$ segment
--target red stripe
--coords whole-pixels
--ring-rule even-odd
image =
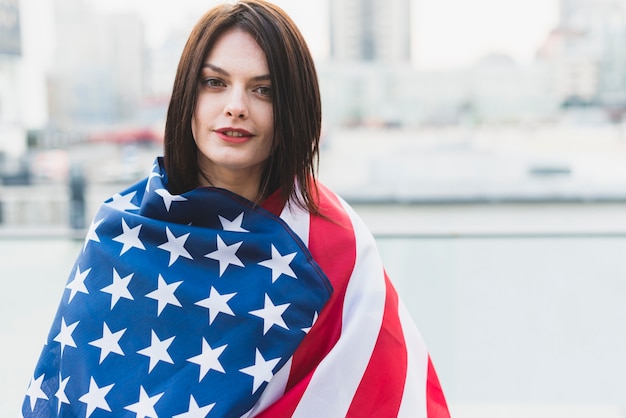
[[[320,315],[315,325],[304,339],[294,354],[291,371],[284,396],[256,417],[270,417],[290,417],[295,410],[312,377],[316,367],[335,345],[341,335],[343,303],[348,282],[353,270],[356,258],[356,242],[350,219],[335,195],[323,186],[319,184],[319,207],[326,218],[311,216],[309,239],[309,249],[313,257],[328,277],[333,288],[333,293]]]
[[[429,355],[428,362],[427,385],[426,392],[427,390],[427,414],[428,418],[450,418],[450,415],[445,397],[431,359]]]
[[[403,389],[405,384],[407,367],[407,352],[403,332],[398,313],[398,295],[385,272],[386,295],[385,306],[381,328],[370,360],[346,417],[358,418],[363,417],[393,417],[397,416],[402,399]]]

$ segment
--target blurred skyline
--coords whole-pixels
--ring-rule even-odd
[[[562,119],[564,106],[592,106],[601,120],[621,121],[626,105],[626,57],[622,43],[626,27],[626,3],[622,0],[560,0],[515,2],[511,0],[461,0],[333,1],[274,0],[295,20],[308,42],[317,61],[320,83],[326,106],[325,121],[329,125],[353,126],[370,123],[409,127],[433,123],[457,124],[464,121],[490,123],[535,121],[540,123]],[[45,0],[20,0],[24,52],[18,61],[6,58],[6,76],[20,84],[15,94],[4,94],[6,120],[18,120],[28,129],[52,125],[91,123],[117,123],[136,119],[143,101],[165,100],[170,91],[175,67],[188,34],[201,15],[220,1],[179,0],[175,3],[140,0],[66,0],[58,3]]]
[[[408,192],[411,199],[451,197],[455,199],[530,198],[555,199],[602,198],[623,196],[626,118],[626,0],[530,0],[526,2],[483,0],[412,0],[327,1],[277,0],[302,30],[316,58],[324,111],[324,144],[335,155],[341,154],[342,144],[350,143],[350,131],[357,132],[358,144],[347,149],[349,155],[369,138],[377,144],[381,134],[385,139],[381,152],[362,156],[363,176],[341,185],[352,193],[377,190],[373,182],[382,178],[380,195],[388,195],[390,181],[398,186],[394,194]],[[4,130],[14,136],[0,135],[0,150],[11,156],[30,155],[78,143],[152,141],[162,138],[165,110],[181,50],[195,21],[219,1],[180,0],[174,4],[167,2],[105,0],[21,0],[23,43],[22,57],[4,56],[3,76],[15,93],[3,91]],[[414,41],[408,46],[409,26]],[[449,182],[443,190],[438,180]],[[347,178],[336,172],[335,179]]]
[[[449,69],[471,66],[483,56],[494,53],[504,53],[521,63],[527,63],[533,60],[539,47],[558,22],[558,0],[527,0],[523,2],[512,0],[412,0],[413,64],[419,69]],[[211,7],[222,2],[213,0],[202,2],[195,0],[180,0],[174,3],[145,0],[91,0],[92,4],[100,11],[135,11],[145,20],[148,43],[155,45],[164,40],[168,32],[181,22],[180,17],[194,15],[199,16]],[[328,58],[329,1],[285,0],[276,0],[272,2],[284,9],[294,20],[303,33],[314,55],[321,59]]]
[[[417,69],[432,70],[456,69],[471,66],[483,56],[495,53],[505,54],[522,64],[532,62],[538,49],[558,22],[559,0],[529,0],[522,2],[514,0],[412,0],[412,25],[413,63]],[[190,30],[189,23],[213,6],[224,1],[211,0],[200,2],[196,0],[181,0],[174,2],[142,0],[88,0],[96,10],[104,13],[119,12],[136,12],[144,23],[149,46],[156,47],[165,40],[170,32],[181,27]],[[52,2],[44,0],[21,0],[23,27],[24,54],[45,64],[52,59],[54,46],[54,27]],[[285,0],[275,0],[275,4],[282,8],[291,16],[303,33],[315,57],[322,60],[328,57],[329,51],[329,1]]]
[[[508,56],[523,67],[533,63],[541,46],[558,25],[560,0],[530,0],[523,2],[511,0],[411,0],[411,60],[415,70],[439,72],[469,70],[487,55]],[[24,81],[21,95],[30,103],[20,105],[24,109],[22,116],[25,125],[31,127],[42,126],[48,118],[42,93],[46,88],[44,84],[59,52],[56,42],[58,31],[55,21],[54,2],[47,0],[20,0],[22,43],[21,73]],[[103,16],[113,13],[133,13],[143,23],[147,45],[151,49],[157,49],[174,33],[186,35],[200,15],[221,1],[180,0],[175,2],[140,0],[84,0]],[[273,2],[281,7],[291,16],[302,31],[317,61],[321,64],[329,61],[330,47],[330,34],[329,1],[277,0]],[[94,33],[84,33],[87,39]]]

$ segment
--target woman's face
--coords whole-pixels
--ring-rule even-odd
[[[274,129],[273,122],[272,93],[269,70],[264,52],[248,33],[240,29],[234,28],[220,36],[206,58],[201,73],[198,98],[192,122],[192,133],[198,149],[198,163],[203,175],[199,177],[201,185],[210,185],[226,188],[240,194],[241,187],[258,189],[259,182],[264,161],[269,157],[272,147]]]

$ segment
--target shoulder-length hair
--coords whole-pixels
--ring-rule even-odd
[[[274,128],[273,148],[270,156],[266,161],[263,170],[257,204],[276,190],[280,190],[281,197],[286,201],[292,198],[299,207],[318,213],[315,196],[321,122],[321,103],[317,76],[313,60],[305,40],[291,19],[277,6],[261,0],[244,0],[233,4],[220,5],[208,11],[194,27],[184,48],[178,67],[166,118],[164,148],[164,161],[168,179],[168,189],[173,194],[181,194],[199,186],[198,173],[197,148],[193,138],[191,126],[198,96],[199,82],[204,61],[220,36],[232,28],[242,29],[251,35],[265,53],[271,79]]]

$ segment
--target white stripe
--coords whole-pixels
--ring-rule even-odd
[[[426,346],[418,330],[404,304],[400,300],[399,307],[399,315],[407,349],[407,373],[402,401],[398,415],[398,418],[427,418],[426,391],[426,386],[428,371],[428,354]]]
[[[318,366],[293,416],[297,418],[344,417],[347,412],[371,357],[379,332],[383,317],[386,294],[385,283],[383,279],[384,270],[372,236],[358,216],[346,203],[342,202],[352,221],[356,240],[356,264],[348,284],[343,309],[342,332],[338,342]]]
[[[283,210],[280,217],[300,238],[308,248],[309,242],[310,218],[309,212],[304,210],[296,205],[288,203]]]

